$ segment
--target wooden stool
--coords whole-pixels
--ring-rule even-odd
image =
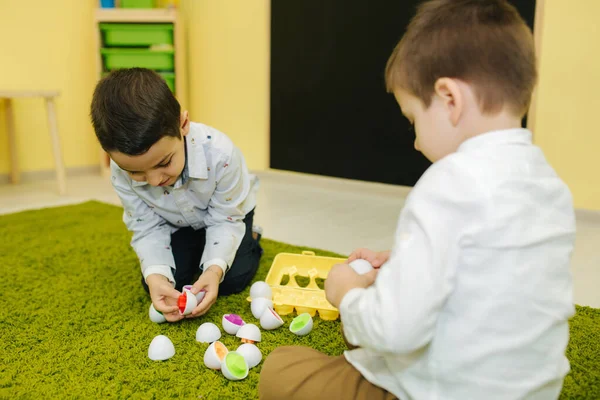
[[[52,143],[58,186],[58,193],[63,196],[66,192],[66,179],[65,170],[62,157],[60,141],[57,124],[56,110],[54,100],[59,95],[59,91],[4,91],[0,90],[0,99],[5,99],[6,124],[9,143],[9,149],[11,160],[10,182],[14,184],[19,183],[20,179],[16,141],[16,135],[14,127],[14,119],[12,107],[12,100],[16,98],[22,98],[41,97],[45,100],[49,129]]]

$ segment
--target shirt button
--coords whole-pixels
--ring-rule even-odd
[[[182,224],[183,221],[182,220],[178,220],[177,222],[178,224]]]

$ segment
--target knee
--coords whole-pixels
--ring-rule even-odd
[[[279,399],[289,396],[285,391],[285,386],[281,384],[281,375],[290,359],[287,355],[290,346],[285,347],[280,347],[276,349],[268,355],[263,363],[259,379],[258,391],[260,400]]]

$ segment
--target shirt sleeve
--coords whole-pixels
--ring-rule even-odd
[[[155,273],[160,274],[168,278],[170,282],[175,283],[173,272],[175,265],[170,245],[172,228],[162,217],[154,212],[134,191],[131,185],[131,179],[115,164],[111,162],[112,183],[120,199],[124,209],[123,220],[129,231],[133,233],[131,244],[139,258],[144,279],[149,275]]]
[[[407,354],[423,347],[431,341],[440,310],[453,288],[453,278],[460,254],[459,249],[471,234],[471,223],[478,213],[478,203],[473,179],[454,169],[442,160],[438,166],[434,164],[412,191],[400,216],[394,247],[390,259],[382,266],[374,284],[367,289],[353,289],[346,294],[340,303],[340,312],[344,325],[344,334],[351,344],[383,353]]]
[[[205,219],[206,227],[206,246],[202,257],[201,264],[205,269],[211,265],[217,265],[223,269],[223,278],[232,264],[237,251],[246,232],[244,204],[251,190],[251,180],[243,156],[237,147],[233,146],[230,157],[223,156],[216,166],[216,189],[209,203],[208,212]]]

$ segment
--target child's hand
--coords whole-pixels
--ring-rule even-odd
[[[350,256],[347,261],[349,263],[357,259],[363,259],[371,263],[374,268],[378,268],[382,266],[389,258],[391,253],[390,251],[378,252],[363,248],[361,248],[354,251]]]
[[[158,274],[151,274],[146,279],[146,283],[148,286],[152,302],[156,310],[161,311],[166,320],[170,322],[175,322],[181,320],[182,318],[177,306],[177,301],[181,293],[172,287],[173,286],[165,276]]]
[[[337,264],[332,267],[325,282],[325,292],[327,300],[335,307],[338,308],[343,298],[347,292],[354,288],[366,288],[372,285],[375,281],[378,271],[377,269],[362,275],[357,274],[348,264]]]
[[[204,270],[200,278],[195,282],[191,290],[195,294],[203,290],[207,293],[202,300],[187,318],[193,318],[205,314],[216,301],[218,294],[219,284],[224,271],[218,266],[214,265]]]

